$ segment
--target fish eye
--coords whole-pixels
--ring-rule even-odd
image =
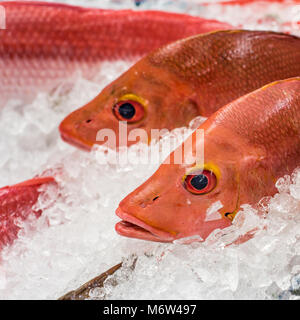
[[[215,175],[212,171],[206,170],[201,171],[203,172],[197,172],[189,174],[185,177],[184,184],[185,188],[190,192],[194,194],[204,194],[209,192],[213,190],[216,185],[217,179]]]
[[[139,121],[143,119],[145,112],[143,105],[142,106],[139,102],[132,100],[123,100],[125,101],[120,101],[114,105],[113,110],[113,112],[117,119],[121,121],[126,121],[130,123],[138,122]]]

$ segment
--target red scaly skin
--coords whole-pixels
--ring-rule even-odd
[[[204,141],[195,140],[195,132],[192,136],[194,142],[188,151],[196,152],[196,146],[204,145],[204,162],[203,166],[196,168],[195,163],[191,165],[185,162],[176,165],[173,160],[176,151],[183,154],[183,148],[173,152],[167,160],[172,164],[162,164],[152,177],[121,201],[116,213],[124,222],[119,222],[116,226],[116,231],[124,236],[147,240],[168,242],[177,239],[197,235],[204,239],[215,229],[221,229],[230,225],[232,220],[242,204],[248,204],[255,205],[263,196],[271,196],[276,193],[275,182],[284,175],[290,175],[300,162],[300,78],[294,78],[273,83],[244,96],[223,107],[202,124],[199,128],[204,130]],[[202,194],[191,193],[184,185],[186,171],[194,172],[202,169],[213,172],[217,180],[215,187],[206,193]],[[223,207],[219,210],[220,216],[213,220],[208,219],[207,210],[215,201],[221,201]]]
[[[51,4],[40,2],[23,2],[2,2],[1,6],[5,8],[6,16],[6,29],[0,31],[0,89],[1,105],[10,97],[32,98],[35,93],[44,90],[48,91],[59,85],[64,79],[69,78],[80,69],[83,76],[90,79],[98,73],[101,62],[108,60],[112,61],[120,59],[133,61],[154,49],[172,41],[188,36],[219,29],[226,29],[231,28],[228,24],[182,14],[171,13],[156,11],[106,10],[85,8],[60,4]]]
[[[42,177],[40,178],[35,178],[22,183],[11,186],[7,186],[0,189],[0,249],[7,244],[11,244],[16,237],[20,228],[17,224],[17,221],[26,219],[30,214],[34,214],[38,218],[42,212],[33,210],[32,207],[36,202],[40,194],[39,187],[43,184],[54,183],[55,181],[53,177]]]

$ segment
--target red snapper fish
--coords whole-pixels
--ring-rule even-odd
[[[104,144],[97,137],[99,130],[110,128],[116,133],[116,145],[120,146],[119,127],[119,121],[125,121],[128,126],[127,137],[133,129],[143,129],[147,132],[148,140],[151,135],[151,129],[173,129],[178,127],[187,126],[192,119],[199,115],[208,117],[221,107],[239,97],[273,81],[295,77],[300,74],[300,39],[295,36],[265,31],[227,30],[193,36],[167,45],[156,50],[143,58],[127,71],[105,88],[99,95],[86,105],[75,111],[65,118],[59,127],[62,139],[81,148],[88,150],[95,144]],[[127,140],[126,144],[130,145],[137,142]]]
[[[194,154],[197,147],[204,142],[204,161],[203,165],[188,164],[184,161],[181,165],[173,162],[175,150],[166,161],[147,181],[127,196],[119,205],[116,214],[123,220],[116,225],[116,230],[120,235],[147,240],[168,242],[185,237],[196,236],[206,239],[212,231],[230,226],[233,219],[242,204],[256,204],[263,196],[273,196],[276,192],[275,183],[277,179],[285,175],[290,175],[300,163],[300,77],[272,83],[244,96],[225,106],[215,113],[198,128],[204,130],[204,140],[194,138],[189,151]],[[220,201],[223,206],[219,211],[219,217],[213,220],[208,218],[208,210],[216,201]]]
[[[99,71],[99,67],[103,61],[109,61],[122,60],[135,61],[152,50],[172,41],[188,36],[215,30],[231,28],[229,24],[188,15],[156,11],[107,10],[92,8],[86,8],[61,4],[30,1],[17,1],[15,2],[0,2],[0,9],[5,9],[5,29],[0,30],[0,103],[3,105],[7,99],[17,97],[29,101],[37,92],[53,90],[65,80],[73,76],[79,69],[85,78],[92,79]]]

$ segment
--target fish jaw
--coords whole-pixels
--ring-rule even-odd
[[[148,225],[144,222],[125,212],[119,207],[116,211],[117,216],[118,216],[123,220],[117,223],[115,227],[116,232],[122,236],[144,240],[159,242],[171,242],[176,239],[169,233],[152,227]]]
[[[68,133],[64,130],[61,129],[61,127],[59,127],[60,134],[63,141],[80,149],[88,152],[91,151],[93,144],[92,145],[87,141],[81,141],[75,137],[72,137],[70,133]]]

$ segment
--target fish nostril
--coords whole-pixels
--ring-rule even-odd
[[[87,122],[85,123],[89,123],[93,120],[89,119],[85,121]]]
[[[149,200],[149,197],[146,201],[144,200],[139,203],[139,205],[141,208],[145,208],[149,205],[152,205],[150,204],[159,198],[159,196],[155,196],[152,200],[152,202],[151,201],[151,197]]]

